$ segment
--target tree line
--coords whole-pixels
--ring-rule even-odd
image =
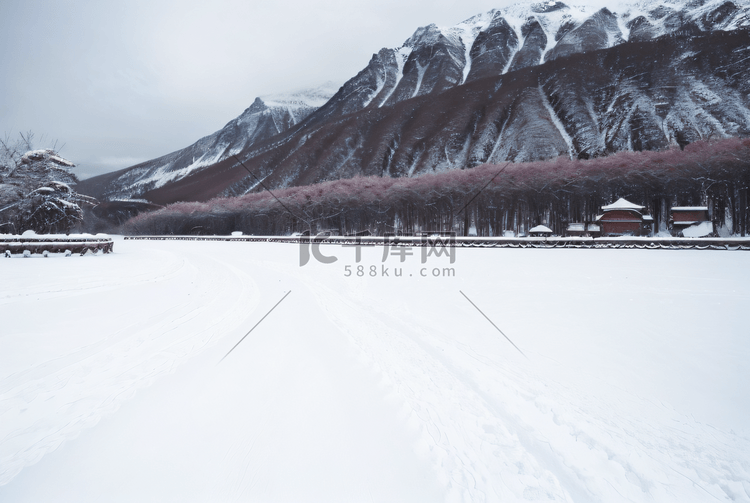
[[[671,206],[708,206],[710,216],[718,228],[729,234],[746,236],[748,229],[748,189],[750,185],[750,139],[731,138],[718,141],[701,141],[663,151],[621,152],[615,155],[587,160],[572,160],[562,157],[549,161],[495,165],[487,164],[468,169],[429,174],[413,178],[365,177],[337,180],[314,185],[250,193],[240,197],[215,199],[205,202],[176,203],[154,212],[140,214],[124,224],[123,231],[130,234],[228,234],[234,231],[257,235],[287,235],[295,232],[316,234],[326,232],[339,235],[363,233],[407,235],[423,232],[454,232],[458,235],[499,236],[509,231],[522,236],[534,225],[545,224],[561,236],[570,222],[594,222],[603,207],[621,197],[645,206],[654,219],[657,230],[667,228]]]

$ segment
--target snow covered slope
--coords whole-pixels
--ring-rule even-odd
[[[364,247],[360,264],[352,247],[326,246],[320,252],[339,261],[299,267],[299,247],[285,243],[118,241],[111,256],[0,260],[0,310],[0,501],[5,503],[133,501],[458,502],[542,501],[657,502],[750,501],[750,341],[742,314],[750,300],[750,254],[745,252],[689,251],[458,249],[453,265],[445,257],[392,256],[382,264],[383,249]],[[525,358],[472,306],[467,297],[523,352]],[[287,297],[230,353],[226,355],[287,293]],[[456,275],[443,275],[444,267],[453,267]]]
[[[678,0],[668,0],[656,2],[623,3],[615,7],[598,9],[588,6],[569,6],[561,2],[551,1],[535,4],[523,3],[477,15],[455,26],[441,27],[433,24],[420,28],[399,48],[382,50],[374,56],[368,67],[347,83],[346,89],[358,90],[354,93],[342,90],[333,100],[347,99],[347,109],[392,105],[409,98],[442,91],[480,78],[496,76],[573,54],[612,47],[630,40],[642,41],[686,30],[705,31],[722,30],[727,31],[750,25],[750,2],[746,0],[735,2],[712,0],[705,2],[682,2]]]
[[[239,153],[276,188],[357,175],[411,176],[430,171],[471,167],[478,163],[545,159],[561,155],[592,157],[623,150],[655,149],[674,144],[677,135],[691,140],[744,134],[750,129],[745,51],[748,42],[737,42],[729,49],[737,58],[719,61],[721,48],[711,46],[725,34],[747,34],[750,26],[750,0],[664,1],[624,3],[605,8],[571,6],[555,1],[533,4],[524,3],[483,13],[448,28],[432,24],[420,28],[398,48],[385,48],[373,55],[368,65],[309,115],[290,113],[282,103],[267,110],[259,100],[227,128],[182,151],[130,169],[106,184],[105,197],[147,197],[159,203],[243,194],[258,182],[226,159],[230,153]],[[508,105],[487,124],[487,111],[500,102]],[[479,104],[472,93],[481,86],[485,95]],[[340,127],[357,114],[356,128]],[[459,108],[461,100],[472,101],[474,109]],[[521,96],[513,83],[524,82]],[[432,112],[442,106],[439,122]],[[430,115],[431,125],[419,119]],[[438,122],[441,130],[429,131]]]
[[[750,57],[750,29],[739,29],[621,44],[611,48],[563,57],[497,77],[478,79],[438,93],[405,100],[392,106],[375,107],[330,119],[322,118],[336,98],[311,115],[299,128],[260,144],[239,156],[269,187],[305,185],[333,179],[360,176],[412,176],[438,171],[469,168],[485,163],[518,162],[567,156],[574,158],[600,157],[623,150],[656,150],[702,139],[750,135]],[[187,179],[150,192],[144,197],[160,204],[190,200],[207,200],[215,196],[243,194],[258,182],[235,163],[221,163]]]
[[[147,190],[160,187],[167,183],[181,179],[191,173],[221,161],[248,148],[257,142],[271,137],[292,127],[328,101],[340,87],[330,81],[318,87],[285,94],[269,95],[257,98],[240,116],[226,124],[222,129],[199,140],[189,147],[127,169],[119,176],[113,180],[109,181],[105,189],[99,196],[105,199],[125,199],[141,194]],[[84,180],[81,190],[85,190],[88,185]]]

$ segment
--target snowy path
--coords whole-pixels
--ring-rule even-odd
[[[364,277],[357,277],[354,250],[330,245],[323,253],[340,257],[337,263],[298,265],[298,247],[289,244],[117,241],[113,256],[65,258],[0,261],[0,402],[0,501],[529,501],[750,501],[750,341],[744,312],[750,303],[750,254],[737,252],[610,250],[456,250],[455,277],[420,277],[448,266],[447,257],[431,257],[423,267],[417,250],[401,264],[397,255],[388,258],[389,277],[382,276],[381,248],[363,249]],[[292,292],[224,361],[223,355],[288,292]],[[458,292],[463,292],[524,351],[525,358]],[[404,277],[394,278],[394,268],[403,268]]]

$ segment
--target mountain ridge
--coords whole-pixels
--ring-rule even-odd
[[[658,39],[665,36],[683,38],[685,43],[719,31],[730,32],[750,24],[750,2],[711,1],[685,3],[671,0],[633,4],[621,15],[606,8],[570,7],[560,2],[512,6],[479,14],[449,28],[432,24],[417,29],[400,48],[385,48],[374,54],[366,67],[337,90],[329,100],[293,123],[266,113],[262,135],[247,135],[235,141],[235,149],[224,148],[224,158],[202,156],[203,164],[191,159],[190,170],[174,165],[152,168],[148,179],[137,165],[107,184],[107,196],[132,197],[169,192],[160,189],[206,170],[223,171],[228,156],[236,154],[257,167],[277,187],[309,183],[333,177],[373,171],[370,165],[361,165],[359,171],[346,164],[368,156],[357,149],[379,141],[365,139],[353,129],[346,138],[324,139],[316,132],[335,129],[335,124],[347,122],[350,115],[391,107],[430,95],[437,101],[445,93],[481,80],[529,71],[538,72],[538,84],[527,89],[522,103],[531,103],[528,109],[549,116],[549,126],[523,131],[522,120],[514,120],[499,129],[490,127],[484,135],[495,136],[489,157],[505,160],[533,160],[561,154],[597,156],[621,149],[664,147],[658,138],[665,135],[667,143],[674,142],[676,131],[692,120],[705,130],[703,123],[718,123],[727,110],[716,112],[710,100],[728,100],[736,104],[738,115],[748,114],[747,105],[727,88],[721,97],[712,90],[711,69],[682,67],[683,77],[689,79],[700,73],[695,83],[702,104],[696,108],[689,91],[682,90],[682,98],[652,96],[624,112],[628,122],[641,121],[650,134],[635,139],[619,138],[616,125],[598,123],[603,117],[591,112],[592,104],[579,101],[575,112],[561,113],[560,95],[568,96],[565,102],[575,103],[574,88],[559,94],[544,93],[543,65],[630,44],[643,43],[658,46]],[[462,138],[467,147],[456,147],[448,137],[443,144],[425,142],[407,147],[395,135],[383,161],[386,176],[412,176],[423,171],[471,167],[473,159],[483,158],[479,151],[488,149],[488,141]],[[310,150],[304,144],[312,140],[335,146],[330,152],[321,152],[304,160],[320,171],[315,177],[301,172],[309,169],[283,169],[284,163],[301,164],[293,159],[296,151]],[[248,179],[223,188],[215,195],[231,195],[254,189],[255,180],[245,173]],[[714,124],[715,134],[725,135],[748,128],[748,117],[742,117],[727,128]],[[411,157],[409,169],[403,169],[386,160]],[[514,140],[499,144],[508,125],[516,129]],[[641,60],[630,63],[644,66],[652,55],[644,49]],[[610,68],[598,67],[597,71],[622,72],[616,60]],[[427,154],[433,158],[431,167],[416,158]],[[460,151],[463,161],[450,158],[449,151]],[[380,134],[372,125],[360,124],[360,128]],[[634,91],[627,99],[636,101],[644,98]],[[338,156],[345,160],[337,163],[330,160]],[[258,99],[237,120],[257,104]],[[580,119],[587,114],[595,120]],[[589,129],[590,136],[578,134]],[[669,111],[658,108],[666,103]],[[660,118],[662,127],[653,126]],[[685,51],[679,57],[690,58]],[[577,122],[568,121],[575,114]],[[208,184],[211,177],[201,177]]]
[[[194,171],[213,165],[222,160],[242,151],[257,142],[276,135],[294,126],[325,103],[339,87],[330,81],[315,88],[300,90],[284,94],[273,94],[259,97],[237,117],[229,122],[221,129],[198,140],[190,146],[128,168],[90,178],[79,182],[79,189],[95,193],[97,197],[108,199],[130,198],[139,194],[138,187],[157,188],[166,183],[183,178]],[[131,190],[118,190],[117,186],[125,186]]]

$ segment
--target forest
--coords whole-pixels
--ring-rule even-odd
[[[252,235],[288,235],[292,233],[331,234],[411,235],[424,232],[454,232],[458,235],[501,236],[508,232],[522,237],[535,225],[547,225],[557,235],[563,235],[568,222],[593,222],[603,206],[621,197],[646,207],[645,212],[653,216],[657,232],[668,230],[670,207],[675,206],[706,206],[718,232],[724,235],[746,236],[748,229],[748,188],[750,184],[750,139],[729,138],[715,141],[700,141],[662,151],[623,152],[589,160],[573,160],[563,157],[548,161],[494,165],[486,164],[469,169],[427,174],[413,178],[365,177],[336,180],[313,185],[269,191],[259,185],[253,192],[239,197],[219,198],[204,202],[175,203],[159,210],[138,215],[124,223],[123,232],[136,235],[173,234],[225,235],[237,230]]]

